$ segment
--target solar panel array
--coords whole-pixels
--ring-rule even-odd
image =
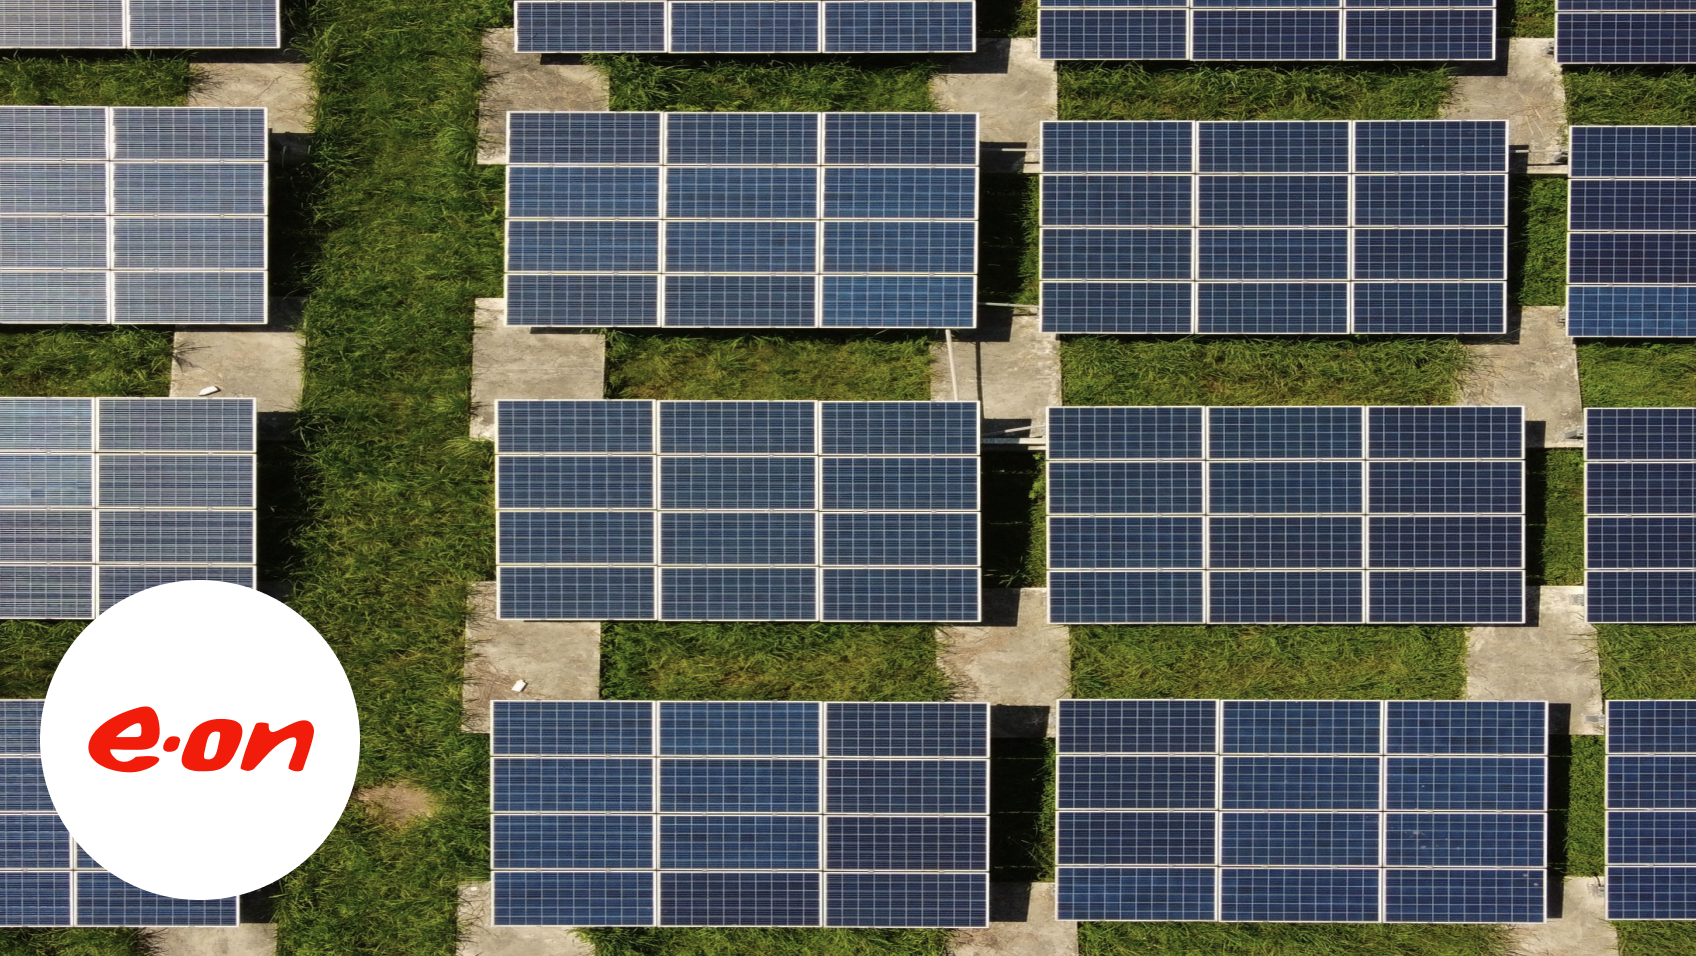
[[[497,402],[498,616],[504,619],[606,620],[617,619],[710,620],[973,621],[979,619],[978,405],[970,402],[662,402],[614,400]]]
[[[232,926],[238,923],[237,898],[200,901],[175,899],[149,893],[114,877],[76,845],[55,811],[42,776],[39,741],[41,700],[0,700],[0,926],[59,927],[129,926],[134,927],[193,926]]]
[[[1555,22],[1555,59],[1559,64],[1696,63],[1696,13],[1689,4],[1680,0],[1557,0]]]
[[[492,720],[493,914],[494,925],[826,926],[847,927],[979,927],[987,925],[988,704],[972,703],[495,701]]]
[[[1696,622],[1696,408],[1594,408],[1586,410],[1585,455],[1587,619],[1594,623],[1659,623]]]
[[[1226,60],[1230,61],[1419,60],[1491,60],[1495,58],[1495,9],[1489,0],[1198,0],[1043,0],[1039,17],[1040,57],[1053,60]]]
[[[977,114],[514,113],[509,113],[507,324],[532,326],[835,327],[969,328],[975,323]]]
[[[1611,700],[1607,706],[1606,832],[1608,920],[1696,920],[1696,700]]]
[[[0,48],[86,49],[91,48],[164,48],[168,49],[275,48],[280,46],[279,0],[0,0]]]
[[[255,586],[255,403],[253,399],[82,398],[0,398],[0,618],[89,619],[136,591],[179,580],[215,580]]]
[[[1057,862],[1058,919],[1119,921],[1170,920],[1285,922],[1529,923],[1544,921],[1547,704],[1540,702],[1424,701],[1062,700],[1059,719]]]
[[[850,2],[797,2],[793,0],[756,0],[752,2],[663,2],[656,0],[520,0],[516,5],[517,51],[545,53],[644,52],[701,53],[864,53],[971,52],[974,48],[974,3],[969,0],[854,0]]]
[[[1572,336],[1653,337],[1696,337],[1696,127],[1638,126],[1572,126],[1568,244],[1568,331]]]
[[[1518,623],[1524,620],[1524,419],[1521,407],[1058,407],[1049,409],[1047,476],[1050,620],[1056,624],[1163,623]]]
[[[1506,329],[1507,122],[1458,120],[1358,122],[1045,122],[1042,127],[1042,329],[1058,333],[1185,334],[1501,333]]]
[[[263,324],[266,320],[266,185],[267,115],[265,109],[102,107],[0,107],[0,323]]]

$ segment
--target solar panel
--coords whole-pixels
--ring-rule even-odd
[[[492,859],[495,925],[827,926],[848,927],[980,927],[988,924],[988,706],[974,703],[499,701],[492,706]]]
[[[1696,409],[1678,408],[1586,408],[1586,599],[1588,620],[1598,623],[1651,623],[1696,621]]]
[[[1542,702],[1413,701],[1063,700],[1059,704],[1056,862],[1058,918],[1071,920],[1475,923],[1542,922],[1545,914],[1545,874],[1547,705]]]
[[[106,399],[0,398],[0,618],[89,619],[136,591],[179,580],[214,580],[255,587],[255,404],[253,399],[110,398]]]
[[[1041,251],[1043,329],[1055,333],[1164,334],[1366,334],[1499,333],[1505,331],[1507,148],[1506,121],[1264,122],[1149,122],[1044,122]]]
[[[0,107],[0,324],[265,324],[267,303],[266,175],[267,119],[266,109],[164,108]],[[173,0],[150,6],[180,8],[198,20],[218,19],[201,4]],[[0,33],[5,27],[5,5],[0,1]],[[137,11],[149,5],[133,0],[125,6]]]
[[[975,324],[977,114],[508,113],[507,324],[524,326],[609,327],[969,328]],[[899,4],[843,3],[860,10]],[[764,2],[747,6],[768,10],[782,5]]]
[[[0,926],[119,926],[142,927],[183,926],[232,926],[238,923],[238,898],[196,901],[157,896],[115,878],[77,846],[55,812],[42,776],[39,751],[40,700],[0,700]]]
[[[1696,700],[1610,700],[1607,713],[1606,830],[1608,920],[1684,920],[1696,918],[1696,893],[1692,892],[1696,870]]]
[[[1050,621],[1057,624],[1160,623],[1517,623],[1525,619],[1523,410],[1515,407],[1057,407],[1049,409],[1047,470]]]
[[[1043,0],[1039,14],[1040,57],[1052,60],[1212,60],[1257,61],[1492,60],[1495,56],[1495,11],[1487,0],[1343,0],[1331,3],[1309,0],[1244,5],[1225,0],[1131,0]]]
[[[1696,15],[1687,4],[1674,0],[1557,0],[1555,23],[1555,60],[1562,64],[1667,64],[1696,62]]]
[[[1692,264],[1696,238],[1696,127],[1635,126],[1631,127],[1574,126],[1571,130],[1571,163],[1568,242],[1568,332],[1575,337],[1679,338],[1696,336],[1696,268]]]
[[[515,16],[518,52],[551,53],[638,52],[711,53],[881,53],[970,52],[974,49],[974,3],[969,0],[878,0],[874,2],[818,2],[811,0],[776,2],[687,2],[664,0],[518,0]]]
[[[502,619],[820,620],[843,621],[972,621],[979,617],[978,408],[975,403],[909,402],[655,402],[627,401],[502,401],[497,403],[497,491],[499,614]]]
[[[211,49],[216,48],[276,48],[280,46],[280,14],[277,0],[56,0],[52,4],[33,0],[0,0],[0,47],[62,49],[125,48]]]

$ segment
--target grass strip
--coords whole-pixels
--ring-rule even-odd
[[[1509,293],[1511,300],[1523,306],[1565,305],[1568,183],[1564,177],[1542,176],[1519,176],[1513,178],[1510,190]]]
[[[1583,452],[1579,449],[1529,449],[1527,453],[1527,570],[1527,586],[1572,586],[1582,584],[1585,563],[1584,542]]]
[[[804,956],[947,956],[949,930],[787,929],[709,929],[677,930],[604,928],[579,931],[593,942],[597,956]]]
[[[584,60],[602,71],[609,81],[610,109],[637,111],[819,112],[824,111],[934,111],[929,84],[938,71],[938,61],[928,58],[881,56],[826,57],[730,56],[708,58],[652,55],[587,55]]]
[[[194,82],[191,64],[185,56],[143,52],[113,52],[79,51],[77,56],[21,54],[0,58],[0,105],[23,106],[182,106]]]
[[[787,335],[752,335],[738,332],[640,333],[613,331],[606,334],[607,395],[613,398],[699,400],[929,400],[933,334],[895,331],[875,333],[805,332]]]
[[[1555,0],[1508,0],[1498,16],[1509,29],[1510,35],[1517,38],[1552,38],[1554,34]]]
[[[1453,85],[1453,74],[1444,68],[1332,66],[1284,67],[1147,66],[1139,63],[1063,63],[1058,64],[1059,118],[1067,120],[1116,120],[1411,119],[1436,118]]]
[[[1565,109],[1569,125],[1696,125],[1696,72],[1686,67],[1569,67],[1562,71],[1566,94]]]
[[[1504,927],[1423,925],[1216,923],[1081,923],[1079,929],[1079,956],[1314,956],[1485,956],[1499,956],[1506,949],[1507,933]]]
[[[1685,342],[1657,342],[1587,341],[1578,346],[1580,386],[1585,407],[1696,407],[1696,344]]]

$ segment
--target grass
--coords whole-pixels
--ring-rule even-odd
[[[0,332],[0,395],[51,397],[136,396],[165,396],[169,391],[173,338],[170,331],[129,327],[62,327],[28,331]]]
[[[1062,342],[1060,351],[1065,405],[1277,405],[1368,404],[1401,405],[1447,404],[1453,401],[1471,361],[1464,346],[1452,339],[1424,338],[1382,339],[1184,339],[1173,341],[1079,336]]]
[[[107,53],[83,52],[76,57],[26,54],[0,58],[0,104],[23,106],[182,106],[193,84],[192,68],[186,57],[145,53]]]
[[[1583,451],[1578,449],[1527,450],[1526,464],[1527,586],[1570,586],[1583,584],[1584,544]]]
[[[1564,177],[1542,176],[1514,177],[1510,197],[1509,289],[1512,300],[1523,306],[1564,305],[1566,280],[1567,181]]]
[[[1121,120],[1408,119],[1435,118],[1452,88],[1453,75],[1444,68],[1416,69],[1397,67],[1238,67],[1182,66],[1150,68],[1138,63],[1061,63],[1058,67],[1060,120]]]
[[[1605,739],[1598,734],[1553,739],[1557,742],[1550,756],[1550,801],[1551,865],[1557,876],[1591,877],[1601,875],[1605,868],[1603,792],[1605,780]]]
[[[1601,662],[1601,680],[1604,699],[1687,699],[1696,697],[1696,625],[1638,625],[1602,624],[1596,626]]]
[[[1589,341],[1578,346],[1580,385],[1585,407],[1684,407],[1696,405],[1696,344],[1685,342],[1653,342],[1627,343],[1612,341]]]
[[[929,82],[939,69],[936,60],[878,56],[826,57],[727,56],[708,59],[672,56],[592,55],[584,58],[608,76],[611,109],[638,111],[737,111],[741,112],[790,111],[934,111]]]
[[[606,335],[607,397],[612,398],[668,399],[827,400],[928,400],[930,396],[930,349],[934,336],[923,332],[843,333],[811,332],[783,335],[704,332],[695,334],[611,332]]]
[[[1696,71],[1681,67],[1651,67],[1579,67],[1565,69],[1563,76],[1567,97],[1566,109],[1568,124],[1575,125],[1687,125],[1696,123]]]
[[[1356,956],[1367,953],[1379,956],[1500,956],[1506,945],[1506,928],[1490,926],[1222,923],[1081,923],[1079,929],[1079,956],[1330,956]]]
[[[947,956],[948,930],[746,929],[663,930],[659,929],[590,929],[581,932],[594,943],[597,956],[806,956]]]
[[[1514,37],[1554,37],[1555,0],[1509,0],[1499,14],[1503,24],[1508,27],[1509,34]]]

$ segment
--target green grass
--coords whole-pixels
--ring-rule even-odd
[[[802,956],[947,956],[948,930],[744,929],[593,929],[580,931],[594,943],[597,956]]]
[[[1140,64],[1061,63],[1058,67],[1060,119],[1071,120],[1435,119],[1453,84],[1453,75],[1444,68],[1414,69],[1399,67],[1241,67],[1179,66],[1150,69]]]
[[[929,400],[933,334],[922,332],[843,333],[807,332],[786,335],[723,333],[633,333],[613,331],[606,336],[607,397],[614,398],[715,400]]]
[[[1554,37],[1555,0],[1509,0],[1498,15],[1512,37]]]
[[[1224,923],[1080,923],[1079,956],[1298,956],[1501,956],[1508,936],[1504,928],[1489,926],[1348,925]]]
[[[584,57],[608,77],[611,109],[638,111],[933,111],[929,82],[938,70],[937,60],[902,57],[868,56],[842,57],[797,57],[751,56],[704,58],[670,56],[594,55]]]
[[[1198,405],[1449,404],[1471,362],[1465,347],[1451,339],[1281,339],[1191,338],[1173,341],[1080,336],[1062,341],[1060,351],[1065,405]]]
[[[125,327],[62,327],[39,330],[0,332],[0,395],[53,397],[60,396],[165,396],[169,391],[173,343],[171,331]]]
[[[1696,407],[1696,344],[1681,342],[1651,342],[1632,344],[1608,341],[1589,341],[1578,346],[1581,391],[1585,407]]]
[[[1044,460],[1042,456],[1023,452],[995,450],[983,454],[981,471],[983,575],[985,588],[1026,588],[1046,586],[1046,526]]]
[[[1696,125],[1696,71],[1681,67],[1652,67],[1579,67],[1565,69],[1563,76],[1567,97],[1565,106],[1569,125]]]
[[[1566,267],[1567,183],[1565,177],[1543,176],[1514,177],[1510,200],[1509,287],[1514,301],[1523,306],[1561,305],[1565,304]]]
[[[1526,499],[1527,547],[1527,585],[1569,586],[1583,584],[1584,544],[1583,451],[1578,449],[1532,449],[1527,452]]]
[[[1684,921],[1621,921],[1612,924],[1616,932],[1620,956],[1686,956],[1696,949],[1696,922]]]
[[[1602,693],[1606,699],[1696,699],[1696,625],[1637,625],[1601,624],[1596,626],[1601,662]]]
[[[1464,690],[1466,641],[1464,628],[1415,626],[1158,625],[1154,626],[1074,626],[1071,630],[1073,696],[1083,698],[1369,699],[1458,699]]]
[[[1591,877],[1601,875],[1605,868],[1603,791],[1605,780],[1605,739],[1597,734],[1553,739],[1555,743],[1550,755],[1550,801],[1551,867],[1557,876]]]
[[[182,106],[193,83],[192,69],[186,57],[145,53],[104,53],[85,52],[73,57],[58,55],[17,55],[0,58],[0,105],[81,106]]]

